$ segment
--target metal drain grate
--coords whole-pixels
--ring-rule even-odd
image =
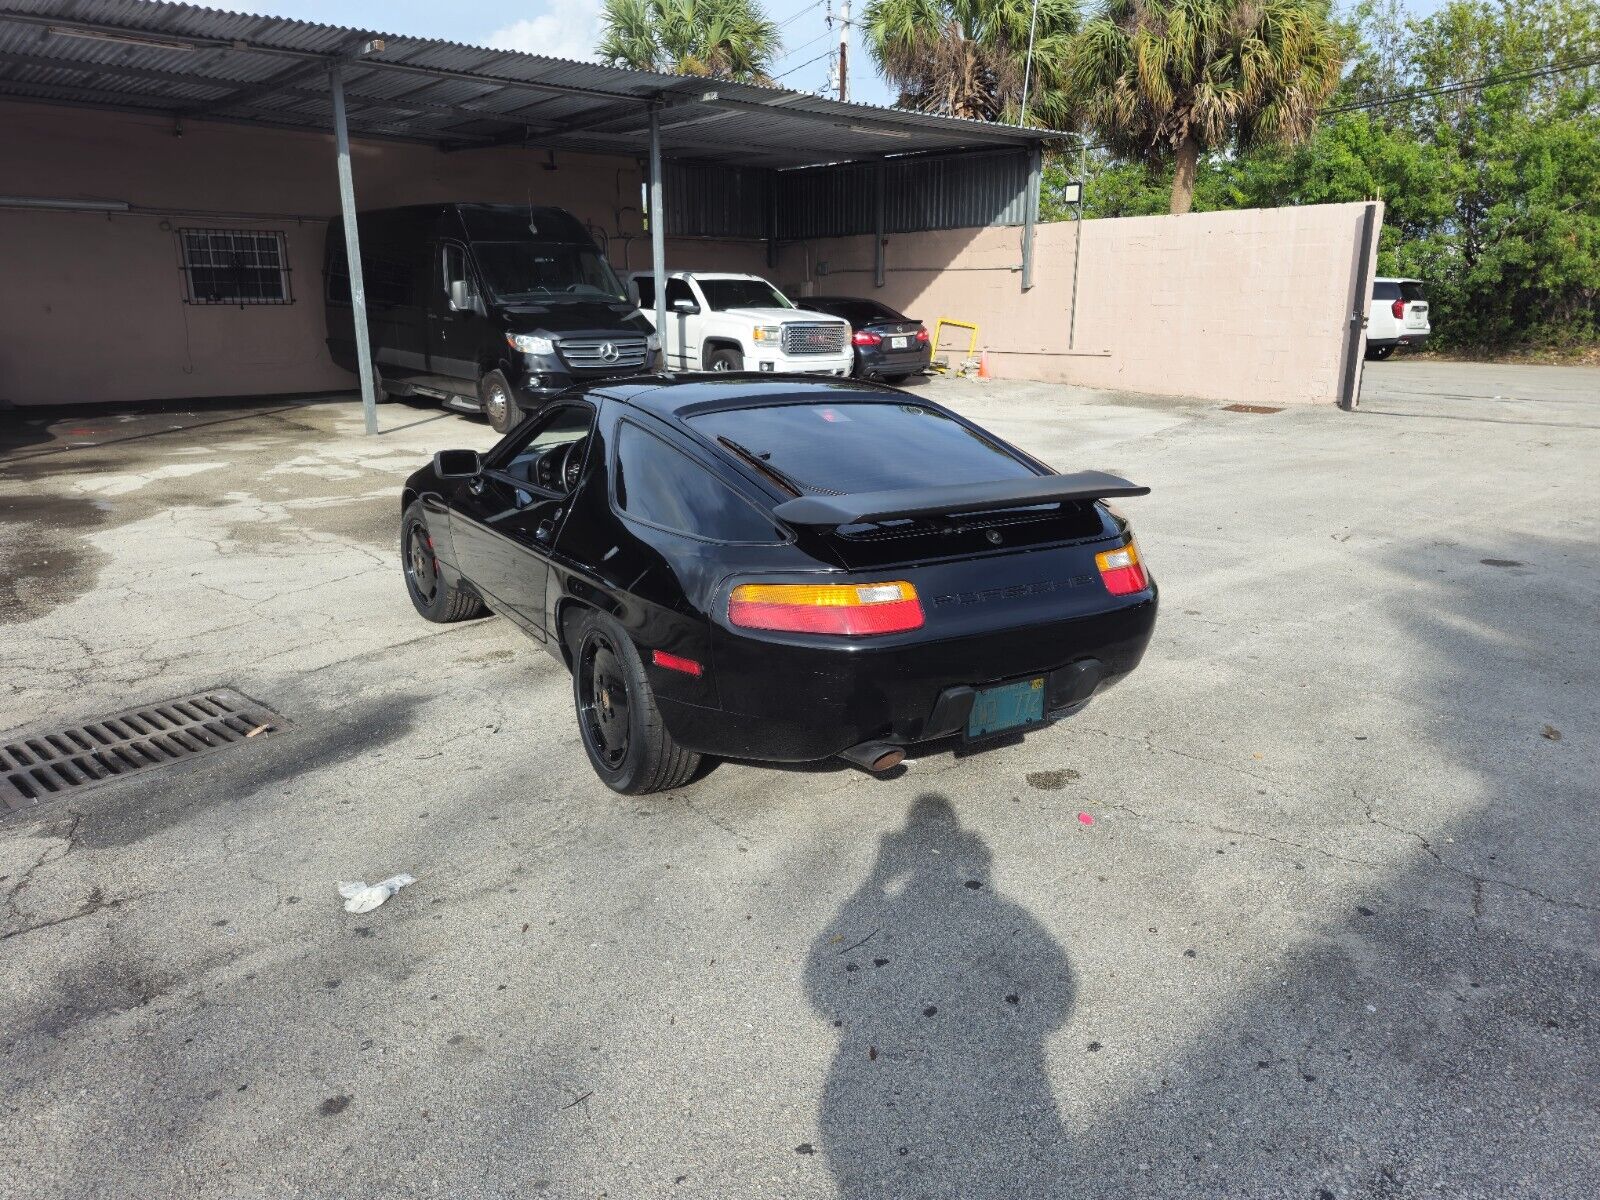
[[[0,745],[0,817],[131,774],[199,755],[282,729],[287,724],[281,716],[232,689],[220,688],[117,713],[76,726],[32,734]]]

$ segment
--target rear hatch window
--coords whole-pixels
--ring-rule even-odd
[[[713,412],[690,418],[689,424],[749,470],[776,472],[797,494],[840,495],[958,485],[1032,477],[1038,473],[1010,451],[936,410],[915,404],[847,401],[824,404],[797,404]],[[1096,535],[1102,527],[1091,503],[1050,504],[974,514],[952,513],[845,526],[819,534],[847,566],[873,565],[924,557],[956,555]],[[999,543],[988,535],[989,530],[1002,531]]]
[[[1408,302],[1425,300],[1423,285],[1419,282],[1408,282],[1399,283],[1400,298]]]

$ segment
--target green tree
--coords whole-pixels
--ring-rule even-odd
[[[1169,209],[1173,214],[1191,211],[1200,155],[1211,150],[1246,151],[1260,145],[1291,145],[1306,139],[1314,128],[1318,110],[1338,85],[1343,55],[1339,36],[1327,18],[1322,0],[1108,0],[1071,41],[1062,71],[1068,88],[1076,97],[1085,124],[1120,156],[1156,165],[1170,161],[1175,165]]]
[[[1017,121],[1023,118],[1021,110],[1026,76],[1028,124],[1064,128],[1072,113],[1060,68],[1077,22],[1076,0],[1039,0],[1036,26],[1032,0],[870,0],[863,15],[864,42],[886,80],[900,89],[900,106],[962,118]],[[1030,70],[1028,55],[1031,28],[1034,51]]]
[[[756,0],[606,0],[603,16],[604,30],[596,54],[609,65],[648,71],[728,79],[754,83],[769,83],[769,68],[780,47],[779,31]]]

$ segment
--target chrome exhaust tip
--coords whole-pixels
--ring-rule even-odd
[[[883,773],[900,764],[906,756],[904,747],[881,742],[867,742],[841,752],[839,757],[872,773]]]

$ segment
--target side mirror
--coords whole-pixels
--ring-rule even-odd
[[[482,458],[477,451],[468,449],[438,450],[433,457],[433,465],[436,475],[443,479],[475,478],[483,472]]]
[[[450,307],[455,311],[466,311],[476,309],[469,281],[462,279],[457,279],[450,282],[448,291]]]
[[[693,299],[680,298],[673,301],[671,306],[674,311],[685,314],[696,314],[700,312],[700,307]]]

